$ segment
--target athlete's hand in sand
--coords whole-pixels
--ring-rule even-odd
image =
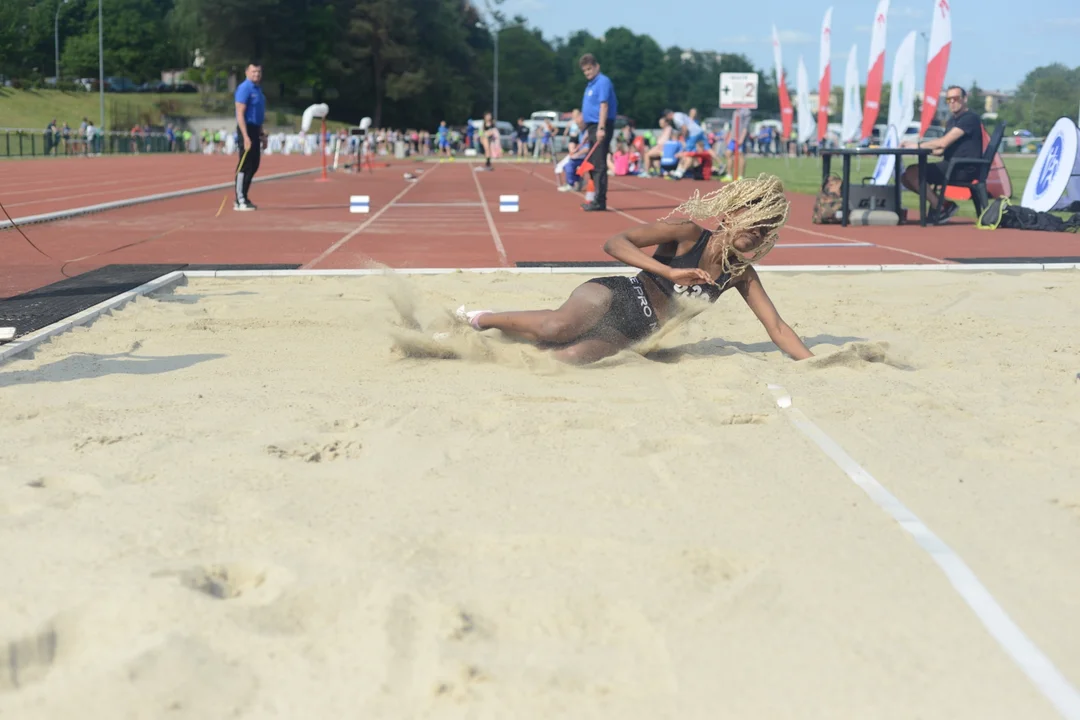
[[[714,284],[711,276],[705,271],[698,268],[686,269],[681,269],[673,268],[668,272],[667,279],[677,285],[690,286],[698,284]]]

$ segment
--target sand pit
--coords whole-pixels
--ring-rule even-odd
[[[629,352],[592,368],[564,368],[538,352],[457,329],[443,346],[416,339],[449,327],[445,312],[462,303],[508,309],[555,306],[583,277],[570,275],[196,280],[54,339],[26,358],[0,366],[0,544],[4,549],[0,599],[0,712],[19,718],[217,717],[550,718],[566,713],[596,718],[1052,718],[1055,710],[984,628],[925,552],[777,409],[765,383],[781,383],[804,412],[960,554],[1016,622],[1074,685],[1080,682],[1080,452],[1080,273],[937,273],[764,276],[781,313],[820,357],[796,365],[780,356],[734,292],[644,356]]]

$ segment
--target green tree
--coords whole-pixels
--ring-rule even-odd
[[[1039,136],[1045,135],[1060,117],[1075,117],[1077,110],[1077,100],[1080,96],[1080,67],[1073,69],[1059,63],[1034,69],[1025,78],[1018,88],[1014,97],[1002,105],[999,111],[999,118],[1006,121],[1009,130],[1026,129]]]
[[[161,71],[172,66],[175,55],[165,19],[166,10],[171,6],[171,0],[103,0],[102,10],[104,21],[103,47],[105,75],[127,78],[137,83],[160,78]],[[84,2],[69,11],[66,27],[83,29],[82,33],[65,36],[62,53],[63,74],[67,77],[97,76],[99,63],[98,42],[98,11],[96,2]],[[49,40],[52,47],[52,30],[50,21]]]
[[[986,111],[985,106],[986,98],[976,80],[972,84],[968,92],[968,105],[970,109],[981,116]]]
[[[0,75],[16,75],[23,69],[20,59],[25,55],[26,43],[26,34],[29,21],[29,0],[3,0],[0,4]]]

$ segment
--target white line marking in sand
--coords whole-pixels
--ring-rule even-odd
[[[422,175],[414,182],[408,184],[385,205],[373,214],[356,228],[337,241],[314,259],[303,265],[301,269],[306,270],[311,269],[369,226],[394,205],[398,200],[437,170],[437,165],[429,172]]]
[[[495,247],[499,255],[501,262],[504,266],[509,266],[508,258],[504,247],[494,222],[480,183],[476,172],[472,172],[472,177],[474,181],[488,226],[490,232],[492,236]]]
[[[1070,720],[1080,720],[1080,693],[1013,621],[963,560],[913,513],[862,467],[793,403],[791,396],[781,385],[768,384],[777,405],[789,418],[796,428],[812,441],[850,477],[876,504],[893,518],[939,566],[955,589],[1002,648],[1064,717]]]
[[[623,265],[602,266],[598,265],[568,265],[564,266],[405,268],[390,269],[262,270],[208,270],[184,271],[187,278],[239,277],[269,277],[360,276],[381,275],[390,272],[403,275],[422,275],[459,273],[474,274],[607,274],[615,272],[634,273],[639,269]],[[1026,265],[990,264],[968,264],[944,265],[915,264],[898,266],[894,265],[770,265],[756,266],[758,272],[780,273],[864,273],[907,271],[992,272],[1020,270],[1031,271],[1047,271],[1080,270],[1080,264],[1068,263],[1051,263]]]

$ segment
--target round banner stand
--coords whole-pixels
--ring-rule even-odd
[[[1065,209],[1074,202],[1080,201],[1080,129],[1072,119],[1063,117],[1056,122],[1047,137],[1036,159],[1024,190],[1021,205],[1039,212]]]

